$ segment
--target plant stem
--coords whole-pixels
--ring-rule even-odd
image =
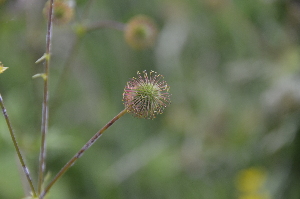
[[[53,7],[53,0],[50,0],[50,7],[49,11],[47,28],[46,43],[46,56],[47,54],[45,61],[45,76],[44,81],[43,104],[42,111],[41,138],[41,146],[39,160],[39,171],[38,188],[38,192],[40,195],[42,188],[42,183],[43,185],[45,167],[46,149],[46,143],[45,145],[46,135],[48,130],[49,110],[48,104],[49,96],[49,71],[51,48],[52,29]]]
[[[64,89],[67,75],[74,60],[75,59],[80,46],[81,41],[84,35],[79,35],[81,36],[76,35],[76,37],[73,42],[71,49],[70,47],[71,50],[64,65],[63,69],[57,88],[54,93],[55,100],[54,104],[56,104],[57,99],[59,99]],[[109,20],[105,20],[96,23],[89,26],[82,26],[85,30],[85,34],[99,29],[105,28],[109,28],[118,30],[123,31],[125,27],[125,24],[115,21]]]
[[[1,94],[0,95],[0,102],[3,114],[5,118],[10,134],[15,148],[19,159],[23,170],[28,181],[34,198],[35,197],[37,196],[37,195],[33,185],[29,170],[26,165],[24,161],[23,157],[21,153],[18,145],[9,119],[7,112],[5,108]]]
[[[73,165],[77,159],[79,159],[87,149],[91,147],[95,142],[102,134],[106,129],[107,129],[115,122],[125,114],[127,113],[127,109],[124,109],[110,121],[101,129],[79,150],[65,165],[58,173],[54,178],[48,185],[44,190],[42,194],[41,194],[39,198],[41,199],[45,198],[44,197],[56,181]]]
[[[100,21],[92,25],[88,26],[87,25],[86,31],[88,32],[103,28],[110,28],[122,31],[124,30],[126,25],[123,23],[111,20],[102,20],[104,21]]]
[[[77,35],[73,42],[70,52],[63,67],[62,72],[59,79],[55,90],[53,96],[54,96],[54,100],[52,97],[52,100],[54,107],[59,103],[58,99],[60,98],[64,91],[66,86],[66,82],[68,74],[70,71],[71,66],[75,59],[80,46],[81,37],[80,39]],[[51,106],[51,110],[55,112],[52,107]]]

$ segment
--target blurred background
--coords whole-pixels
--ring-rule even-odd
[[[115,123],[51,189],[48,199],[116,198],[229,199],[300,199],[300,193],[300,45],[300,5],[298,1],[286,0],[166,0],[138,1],[134,0],[77,0],[72,3],[74,14],[70,22],[54,26],[53,33],[50,85],[50,111],[49,132],[47,138],[47,183],[60,169],[98,130],[123,109],[122,95],[126,82],[139,71],[153,70],[163,75],[171,88],[172,104],[154,120],[137,119],[128,114]],[[43,71],[43,63],[34,64],[45,53],[46,21],[42,13],[46,1],[34,0],[0,0],[0,61],[9,69],[0,75],[0,90],[19,143],[36,185],[40,139],[43,80],[32,76]],[[17,157],[3,115],[0,119],[0,199],[14,199],[28,196],[28,186],[20,169]],[[103,20],[112,20],[124,23],[140,13],[152,18],[157,24],[159,31],[155,44],[152,48],[137,50],[127,44],[122,31],[106,28],[76,35],[83,25],[98,23]]]

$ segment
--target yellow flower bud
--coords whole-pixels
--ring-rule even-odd
[[[0,73],[3,73],[7,68],[8,70],[8,67],[4,67],[2,63],[0,61]]]

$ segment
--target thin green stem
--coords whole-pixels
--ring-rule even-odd
[[[93,24],[86,27],[86,31],[88,32],[96,30],[103,28],[109,28],[118,30],[122,31],[124,30],[126,25],[123,23],[111,20],[104,20]]]
[[[55,91],[53,96],[55,97],[53,101],[55,102],[53,104],[55,105],[59,102],[57,102],[64,90],[66,84],[65,84],[67,75],[70,71],[70,68],[75,59],[79,49],[81,41],[86,31],[85,29],[83,35],[81,35],[77,33],[70,49],[71,49],[64,65],[57,85],[58,85]],[[89,0],[87,3],[83,13],[83,16],[87,16],[90,8],[91,8],[93,1],[94,0]],[[82,20],[83,19],[79,20],[82,21]]]
[[[16,138],[11,125],[6,109],[4,105],[4,103],[1,94],[0,95],[0,100],[1,108],[7,124],[12,140],[17,153],[19,159],[23,170],[27,179],[27,180],[29,183],[33,196],[36,197],[37,195],[33,185],[29,170],[25,163],[19,147],[17,143]]]
[[[70,71],[71,66],[76,56],[80,46],[80,42],[81,38],[77,36],[74,40],[71,48],[70,48],[71,50],[64,65],[62,70],[63,70],[60,76],[60,78],[57,84],[57,87],[53,94],[54,98],[53,101],[53,105],[57,105],[58,101],[59,97],[60,98],[64,91],[68,74]],[[53,111],[52,107],[51,110]]]
[[[50,189],[61,176],[75,163],[75,161],[79,159],[87,149],[89,149],[102,134],[106,129],[107,129],[115,122],[120,118],[127,113],[127,109],[124,109],[110,121],[101,129],[79,150],[65,165],[58,173],[54,178],[48,185],[44,190],[42,194],[41,194],[39,198],[41,199],[45,198],[44,197]]]
[[[63,67],[63,70],[60,76],[60,78],[57,85],[58,85],[54,93],[54,105],[57,105],[58,101],[64,90],[66,84],[65,83],[67,79],[67,75],[70,71],[71,66],[75,59],[77,54],[80,47],[81,41],[86,33],[94,31],[100,29],[105,28],[109,28],[118,30],[123,31],[125,27],[125,24],[116,21],[108,20],[103,20],[105,21],[100,21],[88,26],[82,26],[84,33],[83,35],[79,35],[77,34],[74,40],[72,45],[71,50]]]
[[[44,81],[43,104],[42,111],[41,138],[41,146],[39,160],[39,168],[38,189],[38,193],[40,194],[42,190],[42,186],[44,179],[44,175],[46,164],[45,166],[46,150],[46,135],[48,130],[49,110],[48,102],[49,98],[49,70],[51,51],[52,26],[53,10],[53,0],[50,0],[50,7],[49,11],[47,28],[46,43],[46,53],[47,57],[45,60],[45,76]]]
[[[88,16],[88,14],[91,8],[93,3],[94,3],[94,0],[89,0],[86,4],[85,8],[84,8],[82,16],[83,16],[83,18],[89,17]]]

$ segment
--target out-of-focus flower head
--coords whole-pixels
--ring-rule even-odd
[[[70,0],[54,0],[53,7],[53,23],[56,25],[63,25],[69,23],[72,19],[74,15],[74,1]],[[49,14],[50,6],[50,1],[48,0],[43,10],[44,17],[47,19]]]
[[[256,191],[265,183],[266,177],[266,173],[262,170],[258,168],[252,167],[241,171],[240,171],[237,177],[237,183],[238,189],[244,192],[251,192]]]
[[[5,0],[0,0],[0,5],[4,4]]]
[[[151,18],[144,15],[138,15],[130,19],[125,28],[125,39],[128,44],[133,48],[138,49],[143,49],[151,47],[154,45],[156,40],[158,31],[157,28],[156,24]]]
[[[239,172],[237,176],[236,181],[237,189],[239,190],[239,194],[238,198],[241,199],[270,199],[269,192],[266,188],[265,185],[267,176],[266,172],[262,169],[257,167],[253,167],[246,169]]]
[[[167,85],[166,81],[163,80],[163,76],[151,70],[149,74],[144,70],[143,73],[137,72],[138,77],[133,77],[127,84],[124,89],[123,98],[124,103],[125,107],[129,113],[131,113],[136,117],[140,118],[153,119],[155,118],[157,114],[162,114],[164,110],[170,103],[170,98],[171,94],[169,92],[170,87]]]

